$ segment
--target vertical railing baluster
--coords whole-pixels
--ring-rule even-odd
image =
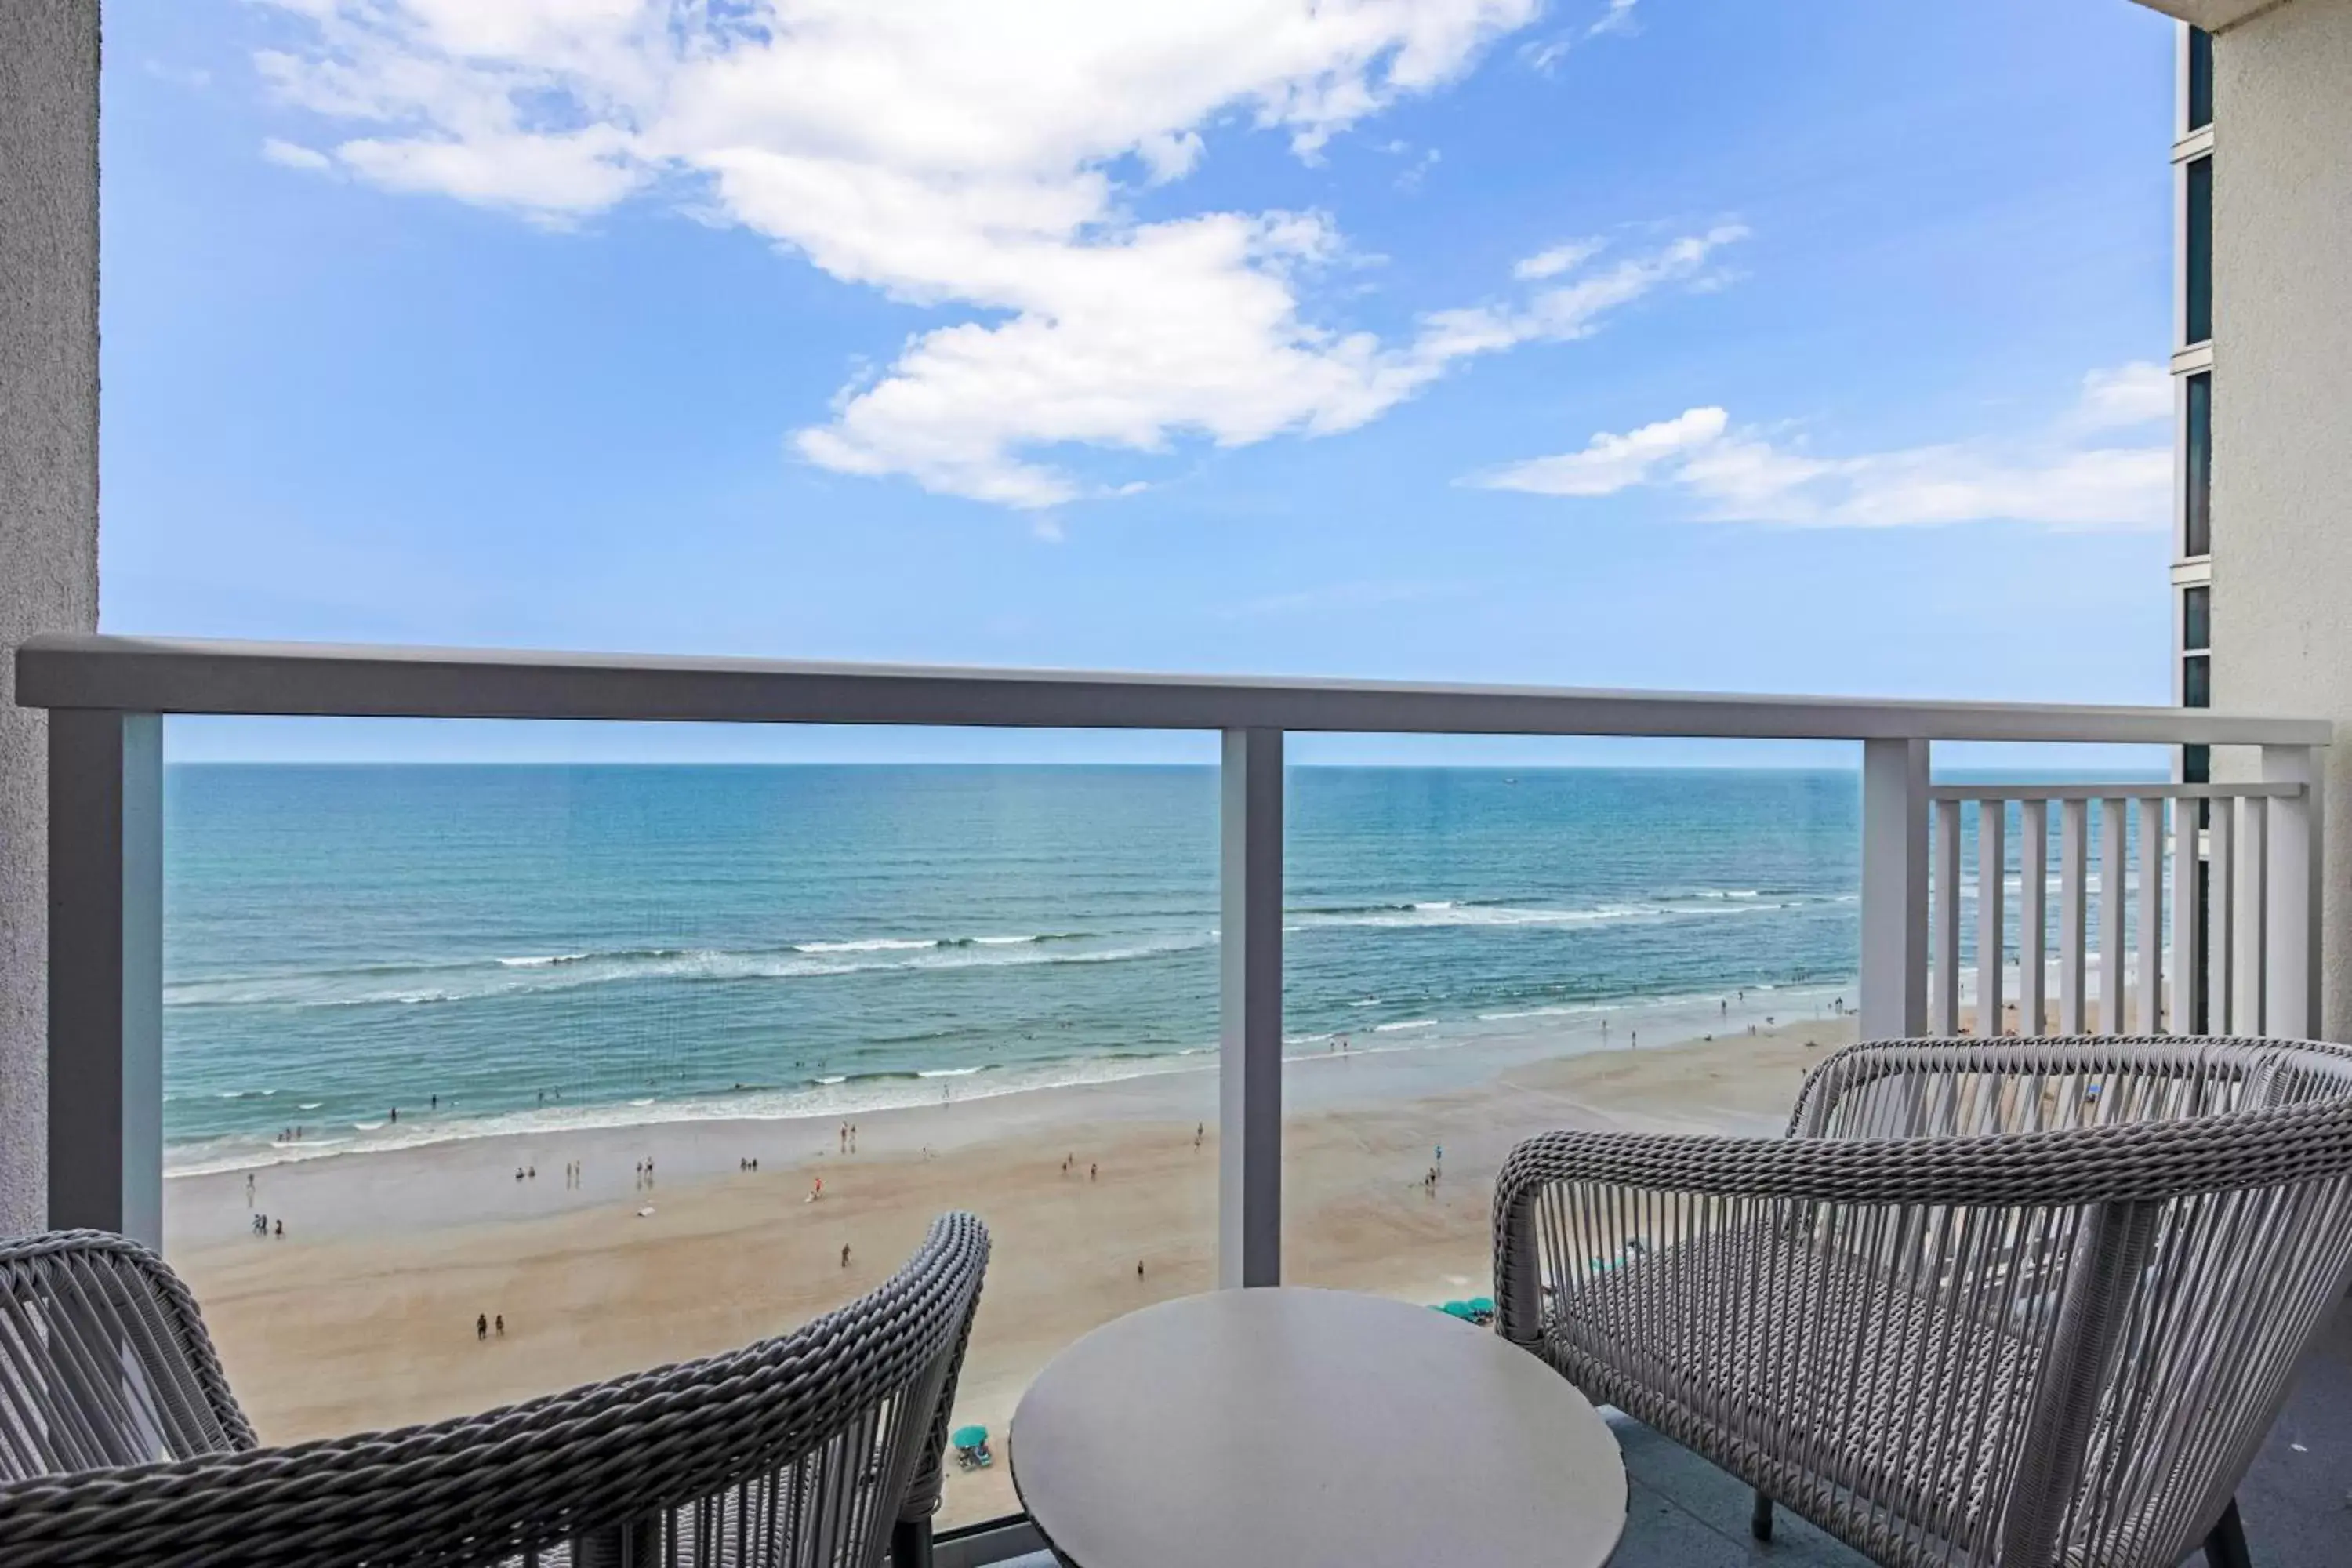
[[[2199,848],[2199,801],[2184,797],[2171,802],[2170,864],[2172,882],[2170,910],[2171,938],[2168,971],[2170,1001],[2167,1032],[2184,1036],[2195,1032],[2197,990],[2203,972],[2199,942],[2201,905],[2198,879],[2201,858]]]
[[[1906,740],[1875,740],[1864,742],[1860,973],[1857,1024],[1862,1039],[1916,1037],[1927,1029],[1928,1006],[1928,742]]]
[[[2059,958],[2059,1032],[2064,1036],[2085,1033],[2086,923],[2086,891],[2088,834],[2086,800],[2073,798],[2061,801]]]
[[[2101,802],[2099,1021],[2101,1034],[2118,1037],[2125,1032],[2125,1011],[2128,988],[2125,971],[2128,875],[2127,859],[2127,816],[2125,800],[2111,797]]]
[[[47,1213],[53,1228],[87,1227],[118,1232],[160,1248],[162,1237],[162,728],[158,714],[58,709],[49,718],[48,858]]]
[[[1221,790],[1221,973],[1219,1284],[1223,1287],[1274,1286],[1280,1279],[1283,952],[1284,735],[1279,730],[1247,729],[1223,731]]]
[[[2137,968],[2135,989],[2137,1010],[2137,1031],[2144,1036],[2160,1033],[2163,989],[2163,928],[2164,802],[2159,797],[2141,797],[2137,805],[2138,840],[2137,859],[2139,888],[2137,902]]]
[[[2048,805],[2043,799],[2021,801],[2019,939],[2021,959],[2019,995],[2020,1032],[2030,1037],[2046,1033],[2047,874]]]
[[[1978,803],[1979,874],[1977,975],[1977,1006],[1979,1036],[1991,1039],[2004,1033],[2002,964],[2004,946],[2005,818],[2006,802],[1990,797]]]
[[[2236,908],[2235,817],[2231,798],[2222,796],[2212,799],[2208,830],[2207,1032],[2217,1036],[2236,1033],[2243,1026],[2235,1015],[2231,967],[2234,952],[2233,931]]]
[[[1954,799],[1935,802],[1933,893],[1935,904],[1934,941],[1935,964],[1931,993],[1932,1011],[1930,1028],[1936,1035],[1949,1036],[1959,1033],[1960,876],[1960,804]]]
[[[2269,833],[2265,1032],[2280,1037],[2316,1037],[2320,1031],[2319,933],[2324,844],[2318,792],[2319,755],[2310,747],[2263,747],[2261,771],[2266,783],[2301,785],[2298,795],[2273,798]]]
[[[2237,850],[2231,968],[2235,994],[2232,1004],[2232,1028],[2241,1034],[2264,1034],[2264,964],[2267,801],[2258,796],[2242,796],[2237,801]]]

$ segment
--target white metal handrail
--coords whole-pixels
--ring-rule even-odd
[[[1941,1034],[2307,1034],[2316,1016],[2315,950],[2318,839],[2315,793],[2303,778],[2238,783],[1975,784],[1932,786],[1929,1031]],[[1972,1019],[1963,1008],[1962,805],[1972,803],[1977,853]],[[2049,807],[2060,808],[2054,947],[2046,900],[2051,879]],[[2016,918],[2007,919],[2009,810],[2017,806]],[[2088,941],[2093,898],[2091,803],[2097,802],[2096,952]],[[2048,1010],[2047,976],[2054,964],[2058,984],[2054,1018]],[[2012,928],[2017,959],[2012,995],[2006,964]]]
[[[1867,1037],[1912,1036],[1958,1017],[1958,820],[1962,801],[1993,802],[1986,936],[1994,1018],[2000,1016],[2000,829],[2008,801],[2019,801],[2029,842],[2042,843],[2052,801],[2063,826],[2062,1002],[2080,1011],[2087,801],[2136,799],[2155,824],[2168,801],[2210,800],[2211,950],[2249,956],[2211,971],[2233,1027],[2300,1034],[2315,1016],[2319,806],[2310,786],[2333,726],[2318,720],[2169,709],[1624,691],[1534,687],[886,666],[646,656],[42,636],[16,652],[16,701],[49,710],[49,1202],[52,1225],[99,1226],[160,1242],[162,1199],[162,716],[214,714],[1196,730],[1223,735],[1220,1282],[1253,1286],[1279,1279],[1284,737],[1288,731],[1858,741],[1864,756],[1859,1029]],[[2222,746],[2258,749],[2261,780],[2250,785],[1930,785],[1931,747],[1951,741]],[[2120,915],[2103,921],[2103,976],[2124,973]],[[2105,866],[2122,863],[2122,814],[2110,811]],[[2039,942],[2042,882],[2035,877],[2021,901]],[[2142,963],[2142,1018],[2158,1016],[2151,960]],[[1941,921],[1943,963],[1931,963],[1931,911]],[[1930,818],[1937,820],[1936,878],[1929,878]],[[2042,963],[2030,984],[2039,1017]]]

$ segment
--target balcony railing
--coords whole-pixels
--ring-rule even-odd
[[[1859,1029],[1867,1037],[1961,1027],[1962,803],[1979,802],[1976,1029],[2004,1029],[2005,950],[2017,951],[2018,1031],[2042,1031],[2047,963],[2058,970],[2057,1028],[2305,1033],[2317,1014],[2318,752],[2333,736],[2326,721],[2194,710],[842,665],[726,659],[47,637],[18,651],[18,702],[50,710],[49,1213],[52,1225],[111,1228],[159,1244],[162,1231],[163,716],[169,713],[1212,731],[1222,733],[1219,1279],[1225,1286],[1272,1283],[1281,1272],[1284,742],[1288,731],[1858,741],[1863,751]],[[2253,782],[2237,784],[1930,785],[1933,747],[1949,742],[2192,745],[2252,749]],[[2019,917],[2013,943],[2004,922],[2008,803],[2020,803]],[[2053,801],[2060,813],[2057,942],[2046,952],[2047,819]],[[2100,800],[2098,953],[2088,949],[2092,800]],[[2128,800],[2137,802],[2137,868],[2130,858]],[[2137,968],[2125,938],[2137,921]]]

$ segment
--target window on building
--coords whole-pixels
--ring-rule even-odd
[[[2210,589],[2207,586],[2191,586],[2183,592],[2182,644],[2184,651],[2203,651],[2210,648]]]
[[[2210,782],[2210,747],[2203,745],[2190,745],[2181,748],[2181,775],[2183,783],[2206,784]],[[2197,803],[2197,826],[2200,830],[2210,826],[2210,801],[2200,799]],[[2197,907],[2200,928],[2204,916],[2203,887],[2200,881]],[[2198,866],[2201,873],[2203,867],[2200,859]]]
[[[2183,659],[2182,706],[2189,708],[2207,708],[2211,705],[2210,693],[2210,654],[2187,655]]]
[[[2184,492],[2182,552],[2185,556],[2205,556],[2211,552],[2211,373],[2206,371],[2188,377],[2185,389]]]
[[[2206,342],[2212,334],[2213,160],[2210,155],[2191,161],[2186,167],[2185,258],[2186,293],[2183,341],[2187,345]]]
[[[2210,125],[2213,118],[2212,41],[2210,34],[2202,29],[2191,27],[2189,32],[2188,53],[2187,131],[2193,132]]]

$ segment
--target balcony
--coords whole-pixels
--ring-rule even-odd
[[[1726,996],[1718,1057],[1661,1055],[1649,1070],[1690,1072],[1689,1103],[1758,1131],[1775,1125],[1808,1051],[1843,1038],[1980,1032],[2147,1034],[2307,1034],[2316,1015],[2317,760],[2332,731],[2322,722],[2219,712],[866,667],[396,648],[348,648],[77,637],[37,638],[18,655],[19,700],[51,712],[51,1222],[118,1230],[173,1247],[164,1200],[164,715],[186,714],[1181,730],[1213,732],[1223,752],[1214,797],[1216,1070],[1197,1083],[1203,1122],[1161,1153],[1176,1205],[1150,1293],[1297,1279],[1402,1290],[1377,1268],[1379,1247],[1331,1247],[1328,1180],[1286,1165],[1311,1139],[1294,1118],[1326,1094],[1285,1022],[1287,829],[1310,800],[1284,769],[1285,735],[1323,731],[1846,741],[1860,752],[1850,871],[1858,944],[1839,995],[1761,1002],[1806,1021],[1771,1047],[1786,1057],[1786,1087],[1741,1096],[1708,1084],[1739,1026]],[[1634,1486],[1625,1563],[1756,1561],[1738,1483],[1630,1422],[1619,1429]],[[2267,1563],[2313,1562],[2342,1485],[2315,1479],[2348,1436],[2326,1395],[2346,1373],[2341,1325],[2249,1483],[2250,1528]],[[2220,747],[2226,783],[2179,784],[2150,779],[1937,782],[1936,748],[1965,742]],[[1554,1125],[1555,1101],[1518,1092],[1510,1116],[1457,1132],[1453,1175],[1410,1223],[1448,1258],[1466,1294],[1486,1266],[1486,1181],[1511,1139]],[[950,1479],[943,1561],[980,1563],[1032,1549],[1034,1535],[992,1520],[1013,1505],[999,1473]],[[994,1356],[984,1317],[958,1415],[1001,1424],[1024,1379],[1018,1355]],[[1791,1524],[1770,1555],[1783,1562],[1856,1561],[1811,1528]],[[663,1144],[663,1195],[719,1175],[695,1166],[690,1144]],[[289,1436],[373,1423],[285,1415]],[[523,1374],[556,1387],[585,1368],[562,1362]],[[291,1194],[318,1165],[294,1164],[269,1183]],[[787,1313],[823,1309],[827,1269]],[[319,1369],[288,1366],[275,1379],[302,1383]],[[880,1148],[907,1140],[882,1116]],[[383,1421],[436,1412],[389,1407]]]

